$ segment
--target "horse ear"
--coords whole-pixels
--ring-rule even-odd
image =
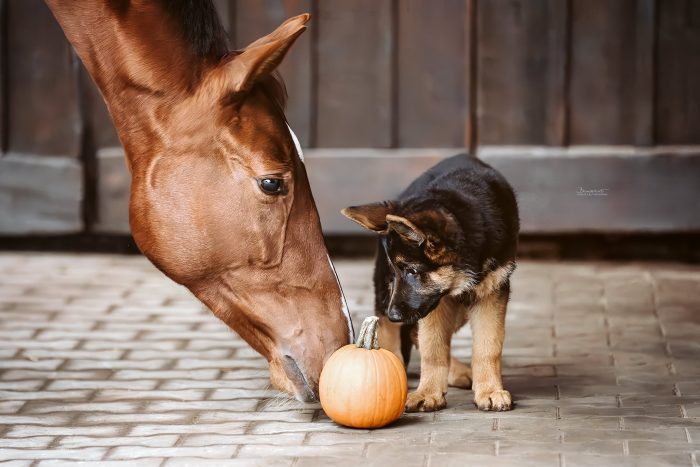
[[[390,214],[385,217],[389,228],[393,230],[406,241],[410,243],[415,243],[419,246],[425,242],[426,238],[425,234],[414,224],[406,218]]]
[[[300,29],[305,30],[305,25],[310,19],[311,16],[308,12],[300,15],[289,18],[286,20],[271,33],[256,40],[248,45],[244,50],[252,48],[291,36]]]
[[[253,42],[234,58],[223,65],[220,76],[224,80],[222,84],[227,92],[242,92],[249,91],[258,79],[274,71],[279,65],[294,42],[306,29],[305,25],[311,17],[306,13],[287,20],[273,32]]]
[[[352,220],[367,229],[379,233],[386,233],[387,229],[387,218],[389,214],[395,210],[395,204],[391,201],[385,201],[383,202],[374,203],[358,206],[353,206],[342,209],[341,212],[344,216]]]

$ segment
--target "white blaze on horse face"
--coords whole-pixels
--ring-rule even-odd
[[[347,322],[350,343],[354,343],[354,330],[348,307],[337,273],[329,255],[328,260],[336,280],[340,292],[341,300],[341,308]],[[304,164],[304,158],[302,149],[299,140],[289,125],[287,125],[291,136],[300,159]]]
[[[341,299],[341,305],[342,311],[347,321],[350,343],[354,343],[354,331],[352,322],[351,318],[345,297],[341,286],[339,280],[337,273],[331,260],[329,255],[328,257],[328,261],[336,279],[337,284],[340,291]]]
[[[299,141],[297,137],[289,125],[287,124],[289,131],[294,143],[296,149],[301,161],[304,162],[304,158],[302,149]]]

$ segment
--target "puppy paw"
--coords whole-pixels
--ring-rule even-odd
[[[474,402],[479,409],[485,411],[507,411],[512,409],[512,401],[511,394],[506,390],[496,390],[494,391],[480,391],[476,392]]]
[[[445,395],[441,393],[425,393],[418,391],[408,394],[405,410],[407,412],[428,412],[441,410],[446,407],[446,402]]]

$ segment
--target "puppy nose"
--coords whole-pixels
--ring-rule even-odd
[[[392,322],[399,322],[403,321],[403,316],[401,312],[398,308],[394,306],[390,306],[390,307],[387,314],[388,319]]]

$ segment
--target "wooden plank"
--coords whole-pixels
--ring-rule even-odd
[[[76,77],[72,68],[70,46],[58,24],[44,2],[40,0],[25,0],[7,3],[7,50],[8,146],[10,151],[50,155],[67,155],[78,158],[80,150],[80,118],[77,100]]]
[[[398,3],[398,104],[398,147],[457,147],[463,144],[465,125],[468,113],[465,82],[466,61],[469,57],[465,41],[466,5],[464,0],[448,0],[437,2],[426,2],[422,0],[403,0]]]
[[[656,64],[655,50],[656,46],[656,8],[657,0],[638,0],[636,7],[636,54],[635,67],[636,117],[634,131],[634,144],[641,146],[650,146],[654,144],[655,128],[655,121],[654,117],[655,111],[655,82],[656,74],[655,70]]]
[[[222,25],[229,35],[233,42],[232,31],[232,24],[235,19],[235,5],[232,0],[212,0],[217,12]]]
[[[550,26],[547,39],[548,49],[547,90],[546,97],[545,142],[551,146],[565,146],[569,144],[568,88],[570,79],[570,57],[571,37],[570,33],[571,19],[571,8],[570,1],[552,0],[547,3]]]
[[[478,118],[477,113],[478,103],[477,80],[477,55],[478,51],[477,24],[477,0],[466,0],[465,31],[465,54],[467,58],[464,65],[464,69],[466,96],[466,100],[465,105],[468,110],[466,118],[464,134],[464,147],[468,148],[469,154],[474,154],[478,145]]]
[[[390,147],[392,142],[392,55],[394,47],[392,25],[392,0],[324,0],[318,2],[318,41],[316,45],[317,63],[317,90],[316,129],[317,145],[323,147]]]
[[[659,12],[657,85],[658,106],[656,115],[657,125],[658,144],[694,144],[700,142],[700,2],[679,0],[663,0],[658,3]]]
[[[310,141],[312,89],[311,70],[311,31],[307,30],[296,42],[283,61],[279,69],[285,81],[289,97],[286,114],[289,122],[303,146],[308,146]],[[312,7],[311,0],[237,0],[236,5],[234,43],[240,48],[271,32],[288,18],[306,12],[311,12]],[[318,18],[313,18],[307,27],[315,28]]]
[[[478,92],[479,144],[564,144],[564,94],[566,61],[566,35],[567,2],[560,0],[494,0],[479,2],[477,12],[478,46]]]
[[[6,65],[7,61],[7,49],[6,45],[7,29],[7,2],[4,0],[0,0],[0,156],[7,148],[7,110],[6,81],[7,69]]]
[[[570,101],[570,144],[633,144],[638,141],[648,142],[650,112],[654,93],[649,93],[652,68],[648,63],[653,52],[651,36],[653,31],[653,17],[645,16],[645,0],[572,0],[572,25]],[[641,17],[644,24],[637,25]]]
[[[92,134],[91,136],[95,149],[120,146],[120,142],[115,128],[108,110],[101,93],[85,69],[81,66],[81,88],[85,102],[85,108],[87,123]]]

